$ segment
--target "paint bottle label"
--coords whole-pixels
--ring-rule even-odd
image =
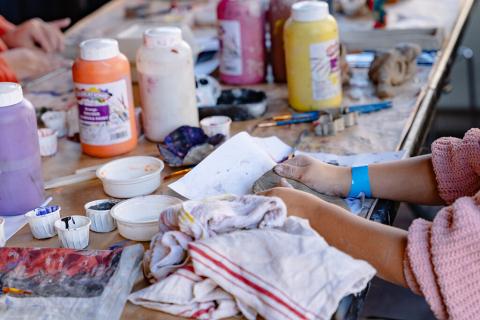
[[[341,94],[341,83],[339,54],[340,54],[338,41],[336,39],[327,41],[310,45],[310,66],[312,82],[312,92],[314,100],[325,100],[333,98]]]
[[[220,70],[223,74],[235,76],[241,76],[243,71],[242,64],[242,56],[241,33],[240,22],[233,20],[220,20],[219,24],[220,32],[219,31],[221,46],[221,55]]]
[[[80,128],[80,138],[82,143],[98,146],[103,146],[120,143],[130,140],[132,136],[130,121],[128,92],[126,80],[124,79],[118,81],[104,84],[85,84],[75,83],[75,94],[77,98],[79,110]]]

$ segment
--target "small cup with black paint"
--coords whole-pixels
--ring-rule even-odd
[[[54,225],[59,237],[62,247],[66,248],[77,249],[83,249],[87,247],[89,243],[89,229],[91,224],[91,220],[87,216],[74,215],[66,217],[56,220]]]
[[[120,201],[117,200],[104,199],[88,202],[85,206],[86,216],[90,218],[92,223],[90,227],[92,231],[101,233],[110,232],[116,229],[116,225],[114,219],[110,214],[110,210]]]
[[[45,239],[50,238],[56,235],[57,233],[54,227],[54,224],[56,220],[60,219],[60,213],[61,209],[60,206],[54,205],[52,206],[40,207],[30,211],[25,214],[25,218],[26,217],[33,235],[37,239]]]

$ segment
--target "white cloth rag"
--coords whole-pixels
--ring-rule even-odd
[[[278,226],[280,219],[273,224],[275,228],[251,229],[259,226],[264,219],[254,219],[255,223],[248,224],[249,230],[242,229],[228,233],[218,232],[219,229],[209,228],[210,224],[197,213],[218,209],[209,202],[201,211],[194,210],[188,211],[195,219],[186,224],[192,227],[187,229],[188,235],[178,231],[171,233],[163,231],[161,236],[152,242],[153,249],[148,262],[151,264],[155,256],[155,246],[164,253],[170,250],[160,240],[170,241],[180,248],[175,252],[182,252],[179,266],[169,265],[171,274],[161,272],[161,281],[130,295],[129,299],[132,303],[180,316],[202,319],[218,319],[242,313],[247,319],[255,319],[258,313],[266,319],[330,319],[342,298],[348,295],[362,291],[376,272],[368,263],[354,259],[330,246],[309,226],[308,221],[293,217],[283,220],[282,225]],[[180,213],[161,218],[161,229],[177,224],[181,230],[182,222],[188,220],[182,208]],[[225,207],[219,206],[224,209],[209,217],[208,221],[216,221],[220,212],[229,212]],[[265,199],[256,198],[257,203],[264,207]],[[235,201],[233,197],[228,200],[209,200],[212,201]],[[182,251],[188,247],[188,253]],[[254,216],[251,209],[249,216]],[[224,226],[232,224],[224,222]],[[281,200],[274,198],[276,203]],[[168,253],[161,261],[168,257]]]
[[[160,214],[159,223],[160,232],[153,237],[149,250],[145,253],[144,263],[145,273],[149,279],[153,278],[157,281],[161,280],[188,262],[187,246],[191,241],[204,239],[236,230],[279,227],[284,224],[287,214],[286,206],[280,198],[251,195],[243,196],[226,195],[226,196],[210,198],[202,201],[187,201],[166,209]]]

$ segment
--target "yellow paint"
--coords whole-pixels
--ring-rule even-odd
[[[290,105],[295,109],[299,111],[308,111],[332,108],[337,108],[341,106],[342,99],[339,50],[337,50],[337,57],[338,71],[331,72],[328,78],[330,83],[327,87],[338,88],[334,91],[339,93],[326,99],[315,99],[313,90],[312,67],[314,71],[316,66],[312,66],[311,51],[311,45],[331,44],[335,42],[338,47],[338,27],[336,22],[332,15],[325,19],[311,22],[303,22],[295,21],[291,18],[288,19],[284,28],[284,35],[289,101]],[[317,85],[317,96],[325,93],[319,92]]]

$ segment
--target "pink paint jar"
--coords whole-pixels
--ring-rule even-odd
[[[32,104],[23,98],[22,87],[18,84],[14,83],[0,82],[0,215],[5,216],[21,215],[41,205],[44,200],[44,187],[42,173],[36,115]]]
[[[261,0],[223,0],[218,4],[217,13],[219,24],[220,52],[220,77],[221,81],[227,84],[240,85],[254,84],[263,82],[265,78],[266,68],[265,27],[265,13]]]

